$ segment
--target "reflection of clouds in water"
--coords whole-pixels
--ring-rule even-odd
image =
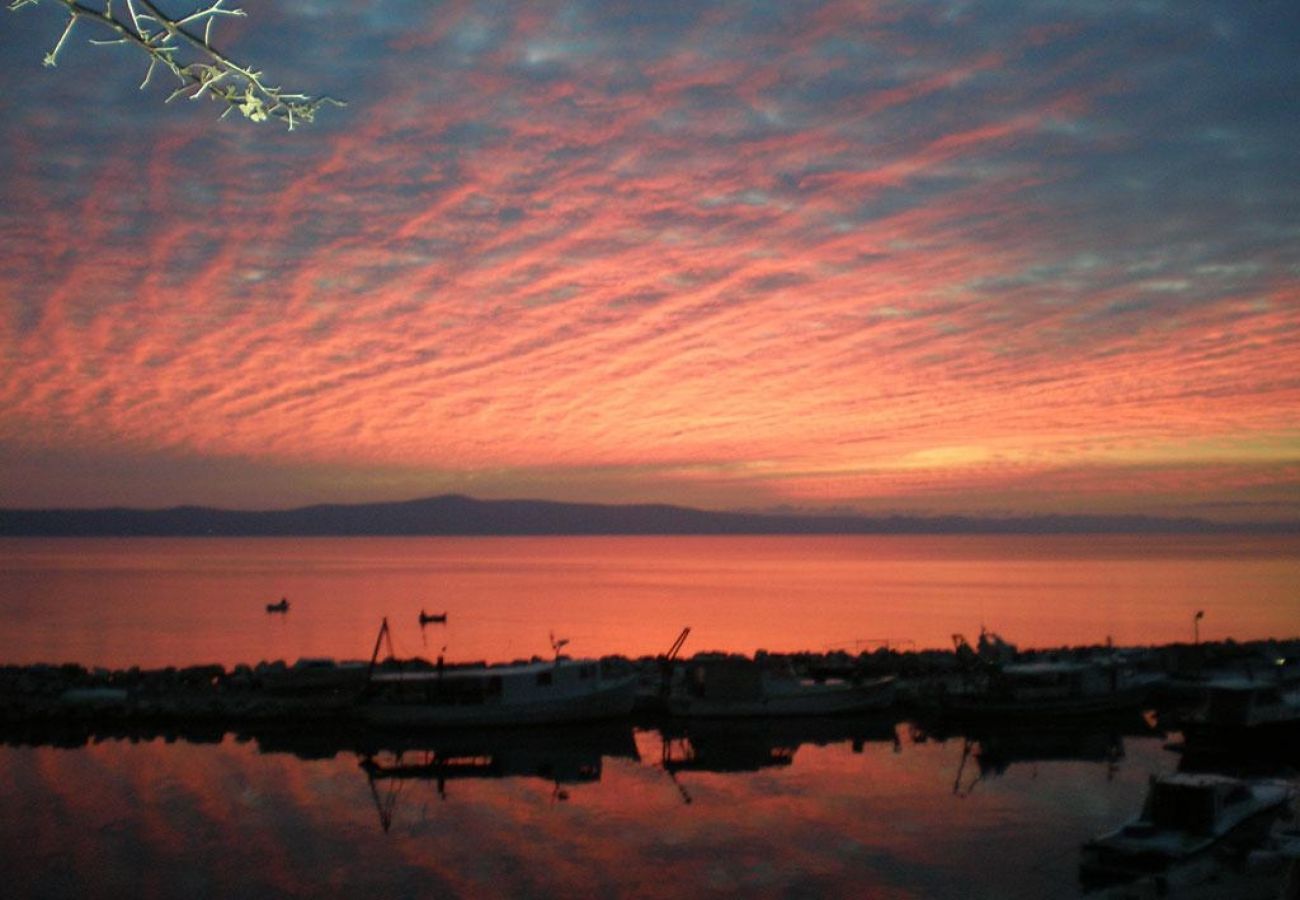
[[[265,798],[263,794],[251,785],[247,785],[243,790],[239,792],[238,796],[241,803],[248,808],[257,809],[263,807]]]
[[[790,767],[753,773],[681,772],[677,778],[693,798],[689,806],[649,752],[640,761],[606,757],[600,780],[566,786],[570,800],[557,802],[546,777],[463,778],[448,782],[448,799],[438,799],[435,781],[414,779],[399,784],[392,829],[383,833],[368,780],[351,751],[310,761],[230,742],[219,745],[107,742],[82,750],[0,748],[0,775],[10,787],[0,814],[0,845],[11,846],[23,834],[33,853],[17,861],[13,884],[21,895],[55,889],[95,893],[122,888],[142,872],[154,873],[159,894],[183,888],[227,895],[362,893],[369,895],[678,896],[707,892],[844,896],[1050,896],[1073,891],[1079,842],[1128,817],[1140,804],[1148,773],[1173,766],[1157,739],[1130,739],[1115,779],[1105,781],[1102,763],[1017,763],[964,799],[951,795],[952,779],[961,755],[961,741],[916,745],[871,741],[857,754],[847,741],[800,747]],[[74,830],[54,822],[113,823],[90,848]],[[639,733],[641,749],[651,749],[658,733]],[[1103,807],[1082,802],[1096,793],[1108,798]],[[391,784],[377,783],[381,799]]]

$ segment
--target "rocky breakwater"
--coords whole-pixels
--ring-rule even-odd
[[[308,658],[295,663],[265,662],[228,669],[216,664],[146,670],[89,668],[78,664],[0,666],[0,729],[9,736],[50,726],[96,731],[153,728],[165,731],[197,728],[216,731],[263,723],[286,725],[329,721],[344,726],[354,721],[370,670],[368,662]],[[954,650],[903,650],[884,648],[853,654],[841,651],[757,654],[753,658],[812,679],[860,679],[889,675],[898,677],[903,707],[913,706],[938,686],[1012,662],[1037,662],[1121,657],[1133,669],[1161,676],[1155,704],[1186,702],[1211,678],[1224,675],[1265,676],[1287,682],[1300,681],[1300,640],[1207,643],[1123,648],[1100,646],[1021,651],[989,634],[974,646],[959,642]],[[602,665],[640,674],[647,698],[661,698],[673,664],[663,657],[628,658],[611,656],[602,659]],[[436,664],[418,659],[379,663],[380,668],[433,669]],[[728,654],[702,653],[694,657]]]
[[[239,665],[229,670],[217,664],[145,670],[134,667],[126,670],[90,669],[77,664],[10,666],[0,667],[0,726],[62,721],[82,721],[131,723],[204,722],[224,723],[329,717],[336,718],[350,713],[365,682],[367,666],[363,663],[337,663],[325,660],[302,660],[292,666],[280,662]]]

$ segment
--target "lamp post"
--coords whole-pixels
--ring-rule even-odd
[[[1194,630],[1194,644],[1199,644],[1199,622],[1204,616],[1204,610],[1196,611],[1193,622]]]

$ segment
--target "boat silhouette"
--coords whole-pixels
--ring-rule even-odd
[[[606,758],[640,761],[631,725],[609,722],[559,727],[499,728],[442,731],[424,736],[398,732],[367,732],[367,747],[360,753],[359,768],[365,772],[383,831],[390,830],[397,802],[405,786],[417,781],[433,783],[439,797],[446,800],[450,781],[518,778],[539,780],[551,783],[553,800],[566,801],[568,786],[599,782]]]

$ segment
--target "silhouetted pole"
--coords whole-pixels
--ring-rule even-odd
[[[1194,644],[1199,645],[1199,622],[1204,616],[1204,611],[1202,610],[1196,612],[1193,622],[1194,628]]]

